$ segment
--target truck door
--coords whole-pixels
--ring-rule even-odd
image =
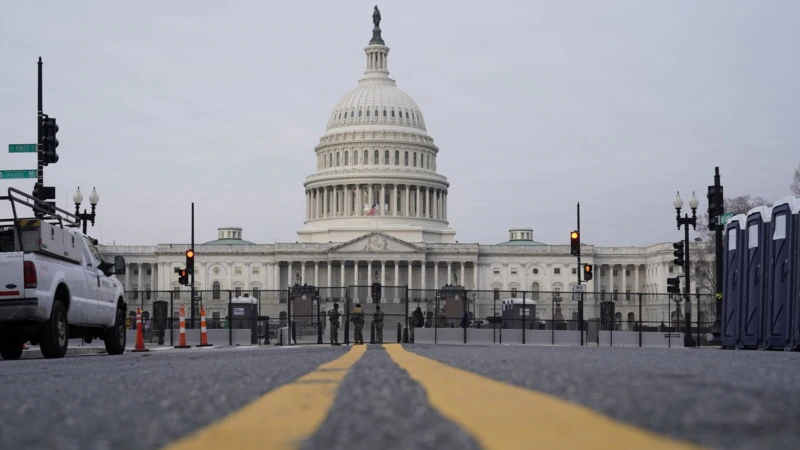
[[[115,290],[110,278],[105,275],[98,267],[102,259],[100,254],[96,247],[90,240],[86,239],[86,245],[92,259],[95,270],[93,279],[95,292],[94,303],[94,315],[92,319],[92,324],[98,324],[113,325],[113,321],[115,320],[116,304],[114,297]]]
[[[95,322],[97,316],[99,289],[100,280],[99,276],[103,274],[98,269],[99,262],[93,256],[89,250],[88,245],[84,243],[82,251],[85,263],[84,265],[85,285],[86,292],[85,297],[83,323],[87,324],[91,324]]]

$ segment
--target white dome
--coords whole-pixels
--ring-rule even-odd
[[[411,127],[426,131],[425,124],[423,116],[414,100],[402,90],[396,87],[393,80],[386,79],[366,79],[361,81],[359,86],[347,93],[336,105],[329,119],[327,130],[354,125],[364,125],[373,124],[403,126]]]

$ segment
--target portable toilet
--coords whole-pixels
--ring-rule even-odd
[[[800,312],[799,296],[792,295],[797,290],[792,286],[797,286],[798,246],[800,239],[800,218],[800,198],[792,196],[777,200],[772,207],[772,230],[769,249],[770,268],[769,287],[769,292],[767,297],[766,346],[770,348],[792,348],[792,337],[797,334],[792,332],[792,317]]]
[[[513,329],[522,329],[526,324],[529,328],[536,320],[536,302],[530,299],[516,298],[502,299],[502,319],[504,324],[508,324],[504,328]]]
[[[746,225],[746,215],[741,214],[733,217],[727,222],[724,231],[724,268],[722,332],[721,337],[723,348],[734,348],[741,345],[740,319],[742,282],[743,277],[742,260],[740,251],[742,250]]]
[[[258,299],[257,299],[246,294],[243,296],[231,299],[229,315],[231,319],[230,324],[230,328],[237,329],[251,329],[251,344],[257,343],[257,335]]]
[[[742,290],[742,347],[757,348],[764,345],[766,333],[766,300],[769,282],[769,245],[771,233],[771,208],[766,206],[759,206],[748,211],[747,216],[743,258],[745,281],[745,286]]]

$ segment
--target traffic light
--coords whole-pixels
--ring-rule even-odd
[[[673,264],[679,266],[684,266],[684,241],[679,241],[672,244],[675,249],[673,254],[675,257]]]
[[[372,284],[372,297],[373,303],[380,303],[381,295],[381,284],[377,282],[376,282]]]
[[[723,192],[723,188],[721,185],[717,190],[717,186],[708,186],[708,191],[707,196],[708,204],[709,230],[713,231],[717,229],[718,224],[717,224],[719,216],[724,215]]]
[[[589,264],[585,264],[584,267],[584,281],[588,281],[592,280],[593,276],[593,266]]]
[[[580,237],[579,232],[576,230],[570,233],[570,237],[571,253],[574,257],[580,255]]]
[[[680,279],[679,277],[676,277],[672,278],[668,278],[667,281],[667,286],[668,284],[667,291],[668,293],[677,294],[681,293],[680,292]]]
[[[180,269],[179,272],[179,283],[183,285],[188,285],[189,283],[188,277],[188,273],[186,269]]]
[[[55,118],[44,116],[42,120],[42,142],[41,142],[43,154],[43,165],[58,163],[59,157],[55,150],[59,144],[56,135],[59,129]]]
[[[192,274],[194,273],[194,258],[195,254],[193,249],[190,249],[185,252],[186,258],[186,269],[187,273]]]

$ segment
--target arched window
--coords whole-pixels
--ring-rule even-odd
[[[385,150],[384,157],[384,165],[388,165],[390,160],[390,155],[389,150]]]
[[[409,162],[408,153],[408,151],[405,151],[404,156],[404,165],[407,166],[408,166]]]
[[[340,154],[338,151],[336,154],[336,166],[338,167],[340,164]]]
[[[394,118],[395,118],[395,112],[392,108],[391,113],[391,117]]]
[[[423,152],[421,155],[421,167],[425,168],[425,163],[426,159],[425,156],[426,156]]]
[[[399,151],[395,151],[395,159],[394,163],[395,165],[399,165]]]
[[[353,154],[354,155],[353,160],[353,165],[357,165],[358,163],[358,151],[354,151]]]
[[[374,116],[377,118],[379,116],[379,112],[378,109],[375,109],[374,112]]]
[[[414,152],[413,157],[413,167],[416,167],[417,165],[417,154],[418,153]]]
[[[383,117],[387,117],[387,110],[384,109],[383,112]]]
[[[408,121],[409,117],[409,113],[407,110],[405,113],[405,117]]]
[[[373,161],[373,165],[378,165],[379,163],[379,151],[375,149],[374,154]]]
[[[329,159],[328,163],[328,167],[333,167],[333,154],[331,153],[329,153],[328,158]]]
[[[534,282],[533,284],[532,282],[531,292],[532,290],[532,297],[531,295],[532,300],[539,300],[539,298],[540,286],[538,282]]]
[[[213,292],[213,299],[220,299],[220,293],[221,287],[219,282],[215,281],[212,286]]]
[[[345,166],[349,165],[349,152],[345,151],[344,156],[344,164]]]
[[[362,112],[360,109],[358,112],[358,117],[361,117],[362,116]]]
[[[629,331],[634,329],[635,319],[635,315],[633,312],[629,312],[627,316],[627,323]]]

